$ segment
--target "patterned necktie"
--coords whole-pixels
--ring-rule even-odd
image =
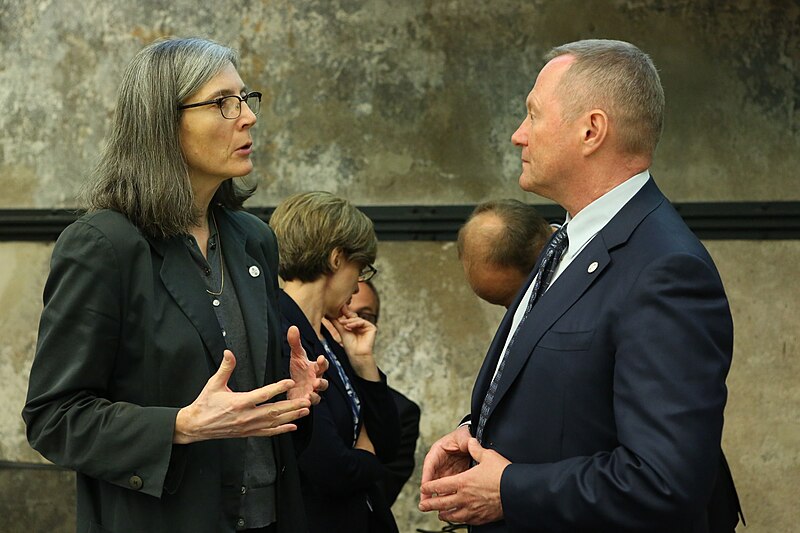
[[[491,381],[481,408],[478,425],[475,435],[478,441],[482,442],[483,433],[487,418],[510,350],[530,311],[535,303],[546,290],[550,283],[553,275],[568,245],[568,238],[566,230],[567,225],[565,223],[551,238],[546,247],[535,278],[531,295],[523,316],[508,344],[495,374]]]

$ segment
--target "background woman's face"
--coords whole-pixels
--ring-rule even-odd
[[[256,123],[256,117],[247,105],[242,103],[241,115],[236,119],[225,119],[216,104],[187,109],[182,112],[180,128],[180,139],[182,151],[189,167],[190,178],[193,184],[210,181],[219,183],[232,177],[243,176],[251,172],[253,165],[250,159],[252,151],[252,138],[249,130]],[[183,103],[188,104],[205,101],[228,95],[245,95],[246,88],[234,66],[229,62],[220,72]]]
[[[326,305],[325,314],[330,318],[335,318],[339,316],[341,307],[349,301],[352,295],[358,292],[358,279],[361,269],[359,264],[348,259],[343,259],[343,261],[337,270],[331,274],[327,274],[328,278],[328,283],[326,289]]]

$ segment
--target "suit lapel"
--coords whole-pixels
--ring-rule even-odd
[[[226,348],[217,319],[209,303],[205,285],[197,272],[197,268],[193,261],[181,235],[165,240],[149,239],[153,249],[163,257],[163,261],[160,271],[160,278],[173,299],[198,332],[211,358],[217,367],[221,364],[223,352]]]
[[[492,378],[511,327],[514,315],[538,269],[538,260],[536,265],[526,281],[519,290],[514,302],[510,305],[503,318],[493,339],[475,382],[471,402],[473,417],[473,427],[477,427],[478,419],[482,404]]]
[[[666,200],[651,177],[640,190],[585,247],[553,284],[539,299],[523,323],[506,360],[505,367],[489,412],[489,418],[517,377],[542,337],[552,326],[589,288],[611,264],[610,250],[625,244],[633,231],[646,216]],[[476,384],[476,392],[473,396],[472,409],[475,423],[495,367],[505,342],[513,313],[509,310],[504,318],[487,357],[493,361],[493,365],[484,364]],[[519,305],[521,298],[519,293],[513,309]]]
[[[502,376],[489,412],[489,417],[513,383],[543,335],[586,291],[610,264],[610,258],[603,239],[598,235],[592,240],[534,305],[525,321],[521,325],[514,343],[509,351]],[[590,272],[589,265],[596,262],[597,266]]]

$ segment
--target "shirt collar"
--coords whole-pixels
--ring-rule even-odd
[[[588,205],[574,217],[570,217],[568,212],[566,219],[569,244],[564,259],[571,258],[577,255],[583,248],[625,205],[644,185],[650,177],[648,169],[633,176],[615,187]]]

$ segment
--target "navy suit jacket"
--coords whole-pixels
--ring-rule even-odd
[[[479,532],[628,531],[708,532],[706,510],[720,466],[720,444],[726,395],[725,379],[731,362],[733,337],[732,317],[720,278],[711,257],[651,179],[585,247],[534,306],[511,348],[484,431],[483,445],[513,461],[503,473],[500,488],[505,521],[474,528]],[[501,323],[473,388],[471,428],[476,428],[481,406],[523,292],[523,288]]]

